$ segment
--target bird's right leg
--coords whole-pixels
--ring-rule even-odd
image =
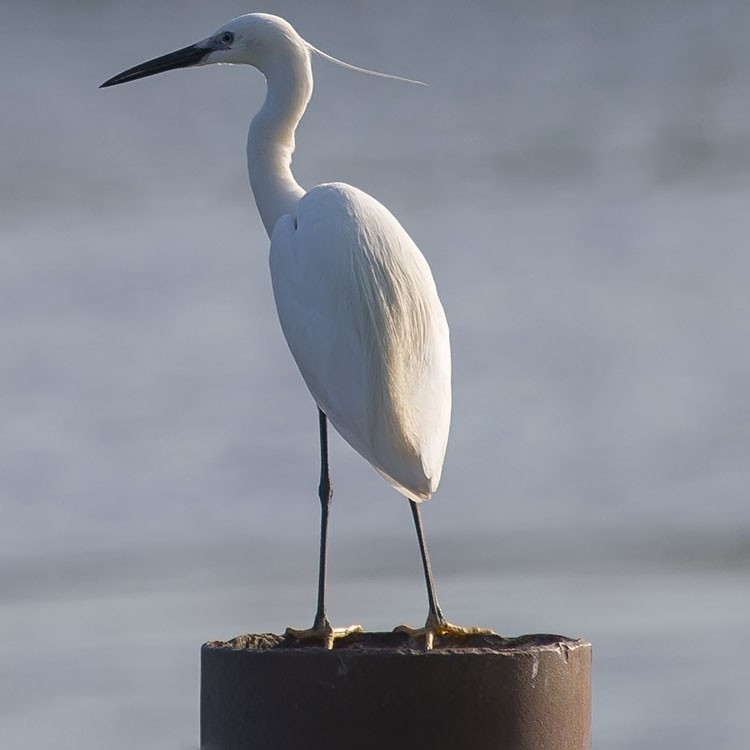
[[[334,640],[363,630],[360,625],[354,625],[343,628],[333,628],[327,618],[325,605],[328,523],[333,494],[330,478],[328,455],[327,424],[327,416],[319,409],[319,426],[321,461],[321,471],[318,491],[321,507],[320,549],[317,610],[312,628],[302,630],[287,628],[285,635],[302,640],[321,639],[327,649],[332,649]]]
[[[414,628],[404,625],[398,626],[393,632],[406,633],[412,639],[424,638],[427,651],[433,648],[435,638],[439,636],[451,636],[455,638],[463,638],[475,635],[495,635],[494,631],[484,628],[472,626],[468,627],[454,625],[446,620],[439,605],[424,531],[418,502],[410,500],[411,508],[420,550],[427,589],[428,603],[428,616],[424,628]]]

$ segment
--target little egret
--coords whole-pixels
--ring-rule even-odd
[[[127,70],[101,84],[108,87],[174,69],[215,63],[253,65],[267,78],[266,101],[251,122],[247,144],[249,177],[260,217],[271,240],[270,263],[273,291],[281,326],[292,355],[318,407],[321,471],[318,492],[321,505],[320,553],[317,610],[311,630],[286,630],[291,637],[320,639],[331,649],[334,639],[361,630],[360,625],[334,629],[327,618],[325,602],[327,531],[332,492],[328,463],[327,421],[400,493],[410,501],[427,585],[429,612],[424,629],[398,628],[414,637],[424,637],[428,649],[436,636],[492,632],[452,625],[445,620],[437,599],[418,503],[429,498],[439,484],[448,435],[451,409],[451,364],[448,326],[428,263],[410,237],[389,211],[366,193],[343,183],[321,184],[306,192],[296,181],[290,169],[295,143],[295,131],[311,97],[313,85],[311,57],[313,53],[358,71],[395,78],[345,64],[309,45],[285,19],[256,12],[236,18],[202,41]]]

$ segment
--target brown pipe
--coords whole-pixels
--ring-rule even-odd
[[[498,636],[471,636],[464,644],[442,637],[431,651],[425,651],[398,633],[361,633],[336,642],[333,651],[268,634],[241,636],[229,642],[209,642],[202,647],[201,709],[201,750],[590,750],[591,644],[555,635],[530,635],[509,639]]]

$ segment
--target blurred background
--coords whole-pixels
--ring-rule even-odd
[[[353,183],[386,203],[413,236],[433,268],[452,329],[455,413],[442,486],[424,512],[443,607],[451,621],[487,625],[503,633],[558,632],[594,643],[594,747],[745,750],[749,742],[750,658],[742,646],[750,624],[750,253],[750,44],[750,3],[740,0],[426,2],[270,0],[261,8],[230,0],[100,2],[31,0],[4,8],[0,44],[5,62],[0,88],[0,729],[5,748],[195,749],[198,744],[199,646],[206,640],[310,624],[314,610],[318,521],[316,411],[283,341],[275,315],[267,266],[268,243],[248,188],[244,152],[247,125],[265,94],[263,78],[252,69],[217,67],[171,73],[100,92],[99,83],[127,67],[205,37],[231,17],[258,9],[285,16],[311,43],[349,62],[428,81],[429,89],[366,77],[316,60],[316,91],[298,135],[294,170],[303,187],[334,179]],[[358,622],[374,630],[424,621],[427,603],[408,505],[337,436],[331,441],[335,497],[331,529],[329,607],[334,623]]]

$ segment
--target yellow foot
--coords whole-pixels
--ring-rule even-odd
[[[327,650],[333,650],[334,640],[342,638],[358,632],[362,632],[363,628],[359,625],[353,625],[342,628],[333,628],[327,619],[325,622],[319,625],[315,625],[309,629],[300,629],[287,628],[285,632],[285,636],[300,640],[322,640],[324,645]]]
[[[475,626],[467,627],[459,626],[449,623],[442,618],[437,617],[431,613],[428,617],[424,627],[422,628],[412,628],[406,625],[402,625],[395,628],[393,632],[405,633],[413,640],[424,638],[426,651],[433,648],[435,636],[450,636],[460,638],[475,635],[496,635],[496,633],[490,629]]]

